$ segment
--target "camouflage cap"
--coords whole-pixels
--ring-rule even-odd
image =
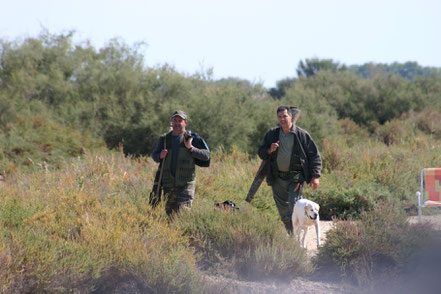
[[[187,120],[187,116],[185,112],[181,110],[178,110],[174,112],[172,116],[172,118],[176,116],[180,116],[182,119]]]

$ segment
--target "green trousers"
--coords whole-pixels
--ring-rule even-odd
[[[291,180],[284,180],[280,178],[277,178],[272,186],[273,196],[277,208],[282,222],[286,223],[290,222],[292,217],[293,209],[295,203],[298,199],[302,198],[302,189],[303,183],[300,183],[300,187],[298,182],[294,182]]]

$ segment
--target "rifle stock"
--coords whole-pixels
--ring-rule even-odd
[[[269,167],[269,160],[267,159],[268,160],[263,160],[258,170],[251,186],[245,200],[248,202],[251,202],[259,188],[261,184],[266,176],[267,170]]]
[[[153,206],[155,206],[160,202],[161,198],[162,191],[161,189],[160,180],[162,168],[162,162],[161,162],[156,172],[153,186],[152,190],[150,193],[149,200],[149,204]]]

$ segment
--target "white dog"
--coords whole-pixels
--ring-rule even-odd
[[[304,230],[304,232],[301,243],[302,247],[306,248],[305,240],[306,234],[308,230],[308,227],[314,224],[315,226],[317,238],[317,249],[320,245],[320,240],[319,213],[320,205],[308,199],[299,199],[295,204],[293,211],[292,219],[293,227],[296,228],[296,233],[299,239],[300,239],[301,230]]]

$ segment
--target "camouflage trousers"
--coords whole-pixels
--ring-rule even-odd
[[[178,212],[182,208],[187,209],[191,209],[194,198],[195,190],[195,183],[190,183],[186,185],[181,187],[176,187],[168,188],[164,187],[164,194],[166,198],[166,203],[165,208],[167,215]]]
[[[302,198],[303,183],[294,182],[291,180],[284,180],[280,178],[277,178],[272,186],[273,196],[277,208],[282,222],[286,223],[291,221],[294,206],[296,201]]]

